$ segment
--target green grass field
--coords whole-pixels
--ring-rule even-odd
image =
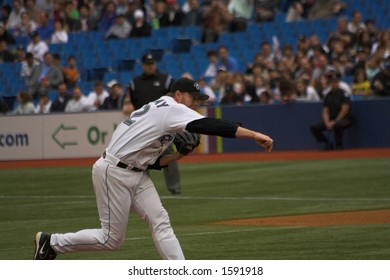
[[[307,227],[273,227],[217,225],[213,222],[234,219],[377,209],[390,209],[390,158],[376,159],[332,160],[322,161],[300,161],[180,164],[182,183],[182,196],[171,196],[166,189],[162,172],[153,171],[151,175],[160,194],[187,259],[201,260],[206,259],[301,260],[379,259],[390,259],[390,224]],[[80,229],[100,227],[91,180],[91,167],[65,168],[54,167],[50,168],[31,168],[8,170],[0,170],[0,259],[31,259],[33,254],[33,239],[37,231],[60,232],[76,231]],[[131,215],[125,243],[118,251],[112,252],[70,254],[59,256],[59,259],[159,259],[146,224],[134,214]]]

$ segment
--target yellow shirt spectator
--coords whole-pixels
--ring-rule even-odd
[[[371,85],[369,81],[367,80],[368,81],[356,82],[352,83],[352,90],[353,94],[358,94],[368,96],[366,95],[371,95],[372,93],[370,86]]]

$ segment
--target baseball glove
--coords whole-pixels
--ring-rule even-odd
[[[180,154],[187,155],[193,151],[200,143],[200,134],[195,133],[191,133],[187,131],[182,131],[184,132],[176,133],[173,142],[175,145],[177,150]]]

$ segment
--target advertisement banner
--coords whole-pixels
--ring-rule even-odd
[[[104,151],[110,140],[113,132],[118,124],[126,118],[120,112],[101,112],[97,113],[71,114],[60,114],[28,116],[9,116],[0,118],[0,160],[17,160],[70,158],[97,157]]]

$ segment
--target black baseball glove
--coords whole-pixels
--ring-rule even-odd
[[[200,134],[195,133],[191,133],[187,131],[182,131],[184,132],[176,133],[173,142],[175,145],[177,150],[180,154],[187,155],[193,151],[200,143]]]

